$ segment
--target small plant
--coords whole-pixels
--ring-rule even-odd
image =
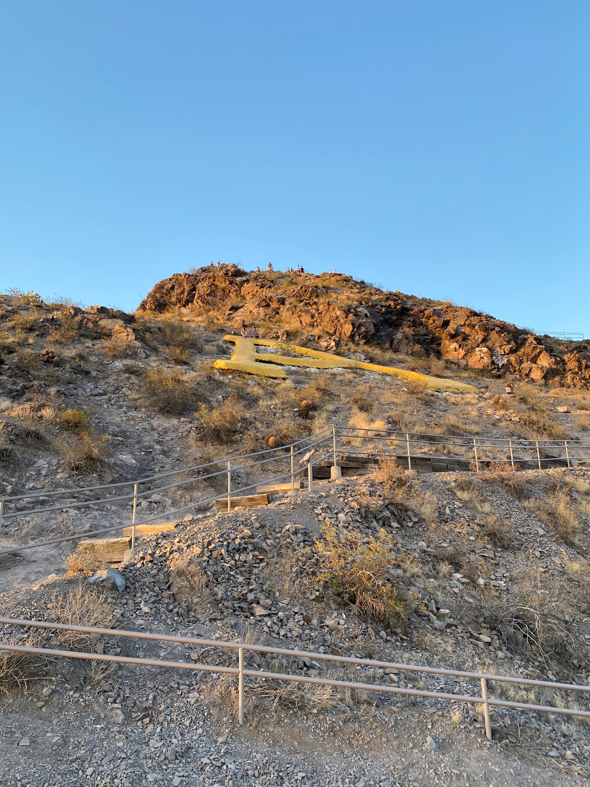
[[[203,397],[199,392],[194,381],[187,377],[185,373],[177,369],[167,369],[151,368],[142,374],[142,396],[148,408],[160,413],[170,415],[181,415],[193,409],[195,405],[203,401]]]
[[[323,540],[316,542],[316,548],[320,554],[321,566],[318,581],[343,602],[354,606],[363,617],[389,627],[399,625],[407,618],[406,605],[399,590],[393,583],[389,571],[395,551],[395,540],[382,529],[376,538],[362,539],[359,535],[348,532],[341,533],[332,527],[324,527],[322,531]]]
[[[580,527],[579,519],[571,508],[569,502],[564,496],[561,495],[556,498],[551,498],[547,500],[531,499],[525,503],[525,507],[541,521],[549,527],[569,545],[575,544]]]
[[[23,304],[30,305],[35,304],[39,304],[43,303],[41,296],[37,293],[32,290],[27,293],[19,293],[19,301]]]
[[[75,409],[69,409],[61,414],[61,420],[66,426],[75,431],[79,431],[88,427],[89,425],[89,418],[87,413],[81,410]]]
[[[500,520],[494,516],[489,516],[486,520],[484,527],[484,533],[494,547],[498,547],[502,549],[507,549],[511,546],[513,539],[513,534],[511,529],[506,522]]]
[[[462,479],[456,482],[454,490],[458,499],[483,514],[489,514],[491,510],[491,504],[489,500],[475,483],[470,480]]]
[[[378,468],[374,471],[373,476],[383,489],[385,498],[392,498],[397,490],[407,486],[409,482],[407,477],[404,471],[397,462],[396,458],[384,456],[379,458],[379,463]]]
[[[196,432],[196,438],[204,442],[225,445],[232,443],[244,428],[245,420],[243,414],[243,407],[234,395],[215,406],[208,406],[202,403],[195,415],[197,427]]]

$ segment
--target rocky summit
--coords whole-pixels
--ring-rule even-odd
[[[306,338],[332,350],[337,349],[342,342],[352,342],[359,345],[375,345],[419,358],[438,357],[447,359],[467,368],[487,370],[500,376],[510,373],[546,384],[586,387],[590,384],[590,342],[562,341],[547,335],[541,336],[466,307],[385,290],[336,272],[318,275],[302,272],[257,271],[247,272],[236,265],[204,266],[194,272],[177,274],[158,283],[139,306],[139,312],[169,313],[179,308],[222,315],[224,320],[237,328],[255,326],[273,338]]]

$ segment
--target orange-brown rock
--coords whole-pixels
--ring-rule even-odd
[[[344,342],[385,347],[397,352],[418,357],[444,357],[462,366],[501,376],[507,373],[547,384],[590,387],[590,342],[567,342],[547,336],[542,337],[469,308],[386,291],[338,273],[321,275],[272,272],[247,272],[236,265],[206,266],[191,273],[177,274],[157,284],[140,305],[139,310],[163,313],[179,307],[192,308],[224,315],[228,325],[237,330],[255,328],[269,338],[302,337],[332,351]],[[272,324],[273,330],[261,329],[262,324]]]

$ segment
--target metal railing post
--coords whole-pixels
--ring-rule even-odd
[[[411,462],[410,445],[409,434],[406,434],[407,451],[408,463],[408,470],[412,471],[411,470]]]
[[[564,441],[567,464],[568,468],[571,468],[571,466],[568,447],[567,441]],[[0,526],[1,524],[1,500],[0,502]]]
[[[294,450],[292,444],[291,446],[290,453],[291,475],[291,491],[293,494],[294,490]]]
[[[231,510],[231,462],[232,461],[228,460],[227,465],[227,511],[230,512]]]
[[[509,444],[510,454],[510,458],[512,470],[514,473],[515,469],[513,451],[512,441],[510,439]]]
[[[490,720],[489,707],[487,691],[487,682],[485,678],[482,678],[481,681],[482,697],[484,705],[484,715],[486,735],[488,740],[492,741],[492,734]]]
[[[475,437],[473,440],[474,453],[476,468],[476,472],[479,472],[479,463],[477,449],[477,443]]]
[[[312,457],[310,456],[308,460],[308,489],[311,493],[313,490],[313,472]]]
[[[137,484],[135,482],[133,492],[133,500],[132,523],[132,536],[131,549],[133,550],[135,546],[135,541],[136,529],[135,525],[136,521],[137,499]]]
[[[540,471],[542,469],[541,462],[539,446],[539,442],[538,441],[534,441],[536,442],[536,448],[538,463],[538,467]]]
[[[2,518],[3,504],[3,500],[0,499],[0,530],[2,526]]]
[[[335,467],[337,466],[336,447],[336,432],[335,427],[332,428],[333,448],[333,466]]]
[[[243,653],[243,648],[239,648],[238,651],[239,673],[238,682],[238,721],[241,726],[244,722],[244,676]]]

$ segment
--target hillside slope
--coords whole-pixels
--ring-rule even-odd
[[[236,328],[255,326],[264,336],[300,340],[306,337],[326,348],[338,350],[343,343],[374,345],[419,358],[441,357],[471,369],[482,369],[501,376],[507,373],[549,384],[587,387],[590,383],[590,342],[561,341],[548,336],[539,337],[528,331],[465,307],[382,290],[338,273],[318,275],[272,271],[248,273],[235,265],[206,266],[191,273],[177,274],[158,283],[139,306],[141,312],[169,313],[178,308],[188,308],[198,315],[213,314]]]

